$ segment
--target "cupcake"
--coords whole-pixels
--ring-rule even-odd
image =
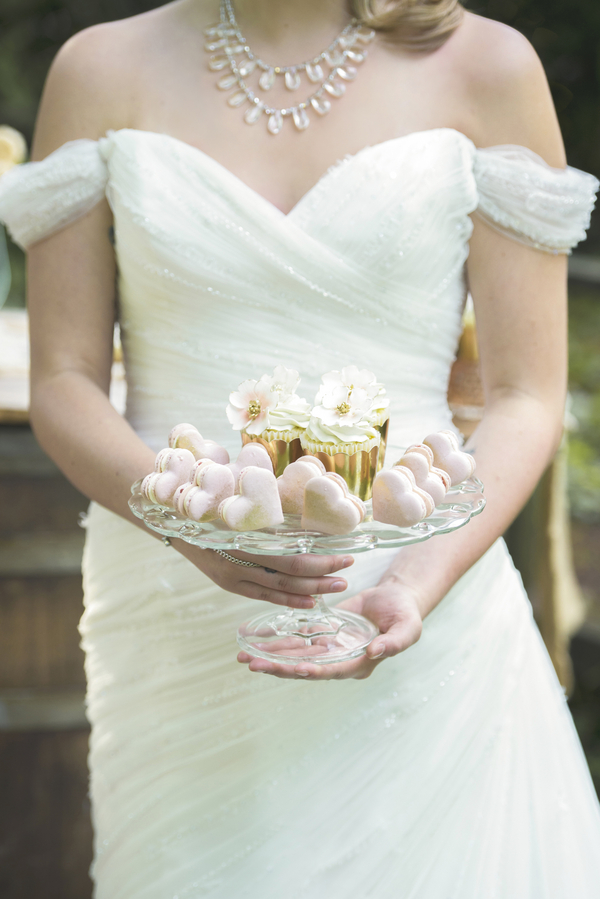
[[[378,392],[373,400],[371,407],[365,415],[365,420],[369,422],[380,434],[380,442],[377,467],[377,472],[383,468],[385,457],[387,443],[389,422],[389,399],[385,396],[386,392],[385,387],[381,384],[377,384]]]
[[[246,380],[230,395],[227,416],[234,429],[241,431],[243,445],[252,442],[257,442],[264,446],[269,453],[275,474],[278,478],[286,467],[304,454],[300,439],[310,421],[311,405],[295,393],[300,380],[297,372],[278,365],[271,376],[263,375],[258,381]]]
[[[349,366],[339,371],[332,371],[323,376],[309,423],[301,438],[301,445],[305,453],[315,456],[323,463],[328,471],[336,472],[344,478],[351,493],[363,500],[370,499],[374,477],[377,472],[378,459],[381,436],[377,426],[372,423],[371,418],[376,419],[373,404],[379,394],[380,388],[371,372],[361,371],[355,366]]]

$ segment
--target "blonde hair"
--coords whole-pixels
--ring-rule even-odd
[[[390,39],[414,50],[432,50],[442,45],[460,24],[464,11],[462,6],[458,0],[349,0],[353,15],[375,30],[388,33]]]

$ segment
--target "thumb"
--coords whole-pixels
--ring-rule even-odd
[[[416,610],[409,614],[405,614],[401,619],[393,623],[387,631],[375,638],[367,648],[366,653],[367,657],[372,660],[380,660],[387,657],[392,657],[408,648],[419,640],[422,630],[422,620]]]

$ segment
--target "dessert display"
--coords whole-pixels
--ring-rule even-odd
[[[278,477],[277,483],[284,514],[302,515],[304,504],[304,495],[307,482],[314,477],[320,477],[326,473],[325,467],[315,456],[305,456],[287,466],[282,475]]]
[[[242,470],[246,467],[258,467],[273,473],[273,466],[271,456],[264,446],[257,444],[251,444],[243,446],[236,460],[228,465],[235,478],[235,490],[238,491],[239,487],[239,480]]]
[[[223,500],[234,495],[236,487],[236,479],[234,473],[229,465],[220,464],[209,459],[200,459],[193,467],[189,481],[177,488],[173,498],[173,505],[182,516],[198,521],[210,521],[216,519],[219,513],[219,507]]]
[[[239,478],[239,493],[223,500],[219,507],[219,516],[232,530],[243,531],[276,526],[283,523],[284,518],[276,479],[272,471],[256,467],[245,467],[242,471]]]
[[[279,477],[287,466],[303,455],[300,439],[309,421],[311,406],[306,400],[298,396],[296,392],[300,379],[297,371],[277,365],[272,375],[264,375],[258,380],[245,380],[230,396],[226,411],[228,419],[235,429],[241,431],[243,445],[255,442],[264,447],[269,454],[275,474]]]
[[[373,373],[353,365],[323,374],[313,407],[296,393],[300,380],[297,371],[280,366],[257,380],[246,380],[230,395],[226,413],[235,430],[241,431],[242,446],[237,459],[231,461],[227,450],[214,441],[204,438],[192,423],[177,424],[168,435],[169,447],[157,453],[155,471],[141,481],[140,493],[148,502],[172,509],[182,519],[240,532],[283,527],[329,536],[350,535],[369,521],[409,529],[451,506],[447,494],[474,474],[475,462],[471,455],[462,451],[457,436],[449,429],[428,435],[422,442],[409,445],[391,469],[382,469],[389,419],[389,398]]]
[[[475,468],[475,461],[472,455],[462,452],[456,434],[448,430],[444,430],[427,436],[422,442],[432,450],[435,465],[447,472],[451,479],[451,485],[455,486],[473,475]]]
[[[301,438],[301,446],[305,453],[313,455],[323,463],[327,471],[339,474],[344,480],[352,494],[363,500],[370,499],[374,479],[380,464],[381,430],[387,422],[387,403],[373,373],[353,366],[348,366],[339,371],[331,371],[323,376],[307,428]]]
[[[376,520],[399,527],[412,527],[434,512],[435,504],[430,494],[416,485],[415,477],[409,468],[398,465],[391,469],[380,472],[376,479],[373,492],[373,516]]]
[[[187,423],[183,423],[174,427],[171,431],[168,438],[168,443],[170,448],[177,448],[186,449],[192,452],[196,460],[200,460],[206,458],[219,463],[224,464],[229,463],[230,459],[228,451],[214,441],[210,440],[205,440],[193,425]]]
[[[187,449],[175,449],[167,448],[159,452],[155,461],[155,471],[144,478],[141,487],[142,493],[152,502],[168,505],[172,503],[173,497],[177,488],[188,481],[195,462],[193,454]]]
[[[313,477],[307,482],[304,493],[304,502],[300,526],[308,530],[314,530],[331,535],[342,535],[350,533],[365,519],[366,505],[358,498],[351,494],[345,481],[339,474],[329,472],[319,477]]]
[[[395,463],[394,467],[401,466],[410,470],[413,474],[417,486],[428,493],[432,497],[435,507],[443,501],[451,485],[451,478],[444,470],[436,468],[433,464],[434,459],[433,453],[429,447],[423,444],[417,444],[409,447],[399,461]]]

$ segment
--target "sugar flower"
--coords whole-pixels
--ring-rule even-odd
[[[345,367],[340,371],[335,370],[327,373],[322,376],[322,384],[316,397],[315,401],[315,405],[321,404],[323,398],[326,394],[331,392],[332,388],[341,387],[346,388],[348,392],[353,392],[356,390],[361,390],[367,393],[371,400],[377,395],[381,385],[377,383],[375,374],[367,370],[359,370],[357,366],[351,365]]]
[[[349,388],[342,384],[336,385],[324,385],[319,392],[321,402],[313,408],[312,415],[321,420],[322,423],[328,426],[338,425],[345,426],[350,426],[359,422],[370,409],[372,400],[368,392],[360,387]]]
[[[230,394],[226,413],[229,421],[235,430],[245,430],[248,434],[257,435],[269,426],[269,411],[276,407],[278,400],[278,393],[272,390],[272,379],[264,375],[260,380],[247,380],[240,384],[237,390]]]
[[[285,368],[284,366],[278,366],[274,369],[272,377],[268,378],[271,382],[271,389],[277,398],[277,402],[285,402],[295,395],[296,388],[300,382],[300,378],[298,372],[294,370]],[[268,376],[263,376],[262,380],[266,380]]]

